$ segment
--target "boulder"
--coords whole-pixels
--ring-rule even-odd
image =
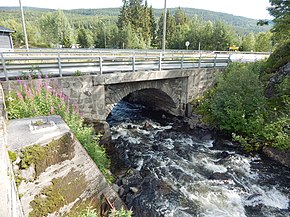
[[[263,146],[262,152],[268,157],[276,161],[289,168],[290,168],[290,149],[286,150],[280,150],[270,147],[265,146],[264,148]]]

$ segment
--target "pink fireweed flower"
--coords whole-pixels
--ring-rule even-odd
[[[27,86],[26,82],[24,82],[23,81],[22,86],[25,92],[27,92],[28,87]]]
[[[33,89],[28,88],[26,92],[27,97],[33,99],[34,97],[32,90]]]
[[[52,105],[50,108],[50,114],[54,114],[54,107]]]
[[[49,86],[48,76],[46,74],[45,76],[45,87],[48,88]]]
[[[18,84],[22,85],[24,82],[24,81],[19,78],[17,80]]]
[[[73,109],[75,113],[79,113],[79,108],[77,104],[73,103]]]
[[[17,97],[22,101],[24,101],[24,99],[21,93],[22,92],[17,91]]]
[[[36,83],[35,87],[36,85],[35,91],[36,95],[39,95],[41,91],[42,85],[42,81],[41,80],[37,80]]]

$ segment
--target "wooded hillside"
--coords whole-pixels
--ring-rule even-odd
[[[136,30],[136,26],[132,29],[127,26],[121,30],[117,23],[120,18],[121,8],[93,9],[79,9],[59,11],[58,10],[26,7],[24,9],[29,42],[30,46],[35,47],[55,47],[60,45],[64,47],[69,47],[73,44],[78,44],[82,47],[117,48],[161,48],[161,33],[163,9],[152,9],[150,28],[152,32],[139,37],[141,33]],[[185,49],[184,42],[190,41],[190,49],[197,49],[198,43],[202,43],[202,49],[217,49],[225,50],[232,44],[239,46],[241,50],[246,50],[269,51],[270,47],[270,33],[267,33],[272,26],[256,26],[257,20],[222,13],[190,8],[172,8],[168,10],[168,26],[173,28],[168,34],[168,40],[166,47],[172,49]],[[16,30],[13,36],[15,47],[23,47],[24,42],[23,38],[20,13],[18,7],[0,7],[0,25]],[[213,40],[219,40],[212,35],[215,35],[214,31],[226,32],[225,40],[220,42],[223,46],[216,47],[211,44]],[[182,23],[177,23],[178,16],[182,16],[186,18],[186,22]],[[149,11],[150,7],[146,5],[140,0],[138,4],[142,5],[143,9]],[[210,35],[204,35],[204,27],[208,30]],[[258,48],[254,44],[268,44]],[[140,39],[139,42],[133,43],[129,42],[136,39]],[[196,29],[195,33],[192,29]],[[124,1],[129,3],[131,1]],[[125,41],[124,37],[127,37]]]

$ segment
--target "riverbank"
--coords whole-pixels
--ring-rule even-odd
[[[204,127],[191,129],[187,119],[161,115],[156,118],[158,112],[147,112],[138,106],[126,105],[125,109],[120,108],[114,120],[114,113],[108,120],[111,126],[112,138],[111,148],[114,154],[112,158],[115,162],[112,170],[116,178],[116,184],[121,197],[128,207],[132,209],[135,215],[152,217],[167,216],[196,216],[200,215],[207,216],[219,215],[224,216],[270,216],[270,214],[286,216],[289,212],[289,196],[290,170],[258,154],[253,155],[244,151],[233,143],[210,129]]]
[[[279,163],[283,166],[290,168],[290,149],[284,150],[280,150],[276,148],[264,146],[264,147],[258,150],[253,152],[257,153],[262,154],[271,159]],[[208,132],[222,136],[225,136],[225,134],[221,132],[217,132],[217,130],[212,126],[203,122],[202,120],[202,116],[200,115],[194,114],[189,118],[184,118],[183,120],[188,126],[190,130],[199,129],[200,132]],[[236,147],[242,149],[243,149],[242,145],[236,142]],[[231,137],[232,136],[228,135],[226,136],[228,140],[231,140]]]

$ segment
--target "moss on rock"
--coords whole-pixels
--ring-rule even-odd
[[[8,150],[8,154],[11,161],[12,162],[14,162],[17,158],[17,153],[10,150]]]
[[[55,140],[44,146],[40,145],[34,145],[24,148],[21,152],[22,155],[20,165],[20,169],[27,169],[29,166],[34,165],[37,178],[47,167],[59,163],[65,160],[71,160],[74,156],[74,151],[73,142],[74,142],[69,133],[67,133],[59,139]]]
[[[35,196],[34,200],[30,202],[30,205],[33,210],[29,213],[29,217],[39,217],[46,216],[51,213],[58,212],[60,208],[76,200],[85,190],[87,184],[84,176],[79,172],[72,170],[64,177],[52,180],[50,185],[43,189],[40,193]]]

